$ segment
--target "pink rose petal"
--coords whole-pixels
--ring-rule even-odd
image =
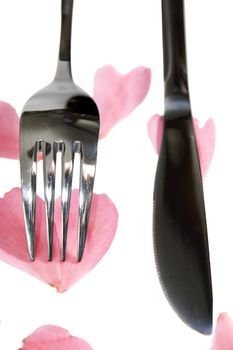
[[[215,331],[212,345],[211,350],[233,350],[233,321],[227,313],[223,313],[219,315]]]
[[[212,119],[208,119],[203,128],[199,127],[199,121],[194,118],[194,127],[199,155],[202,174],[204,178],[206,175],[213,156],[215,144],[215,128],[214,123]],[[156,152],[159,153],[161,143],[162,139],[163,129],[163,119],[160,115],[155,115],[149,120],[148,125],[148,133],[153,146]]]
[[[194,119],[194,127],[196,135],[197,145],[199,154],[201,169],[203,177],[205,177],[209,168],[211,162],[213,157],[215,145],[215,129],[214,122],[212,119],[208,119],[205,124],[201,129],[199,126],[199,121],[196,119]]]
[[[47,325],[37,329],[23,341],[23,348],[20,350],[93,350],[89,344],[85,341],[79,338],[72,336],[69,332],[64,329],[60,327],[51,325]]]
[[[117,227],[118,217],[116,208],[106,195],[94,195],[92,201],[92,210],[90,220],[89,227],[85,249],[81,263],[77,263],[77,219],[78,215],[75,203],[78,201],[78,191],[73,191],[73,196],[71,202],[71,208],[69,228],[69,237],[67,243],[67,258],[65,263],[60,264],[62,278],[60,282],[56,287],[59,292],[62,292],[71,287],[75,282],[83,277],[87,273],[92,270],[109,248],[114,238]],[[56,227],[60,227],[60,210],[57,200],[55,211],[55,217]],[[60,245],[61,247],[61,237],[59,234]]]
[[[106,65],[96,71],[94,82],[94,89],[93,96],[100,110],[101,124],[100,137],[104,138],[114,125],[122,119],[129,115],[144,99],[150,87],[151,76],[151,72],[149,68],[142,67],[138,67],[124,75],[120,74],[112,65]]]
[[[162,140],[163,128],[163,119],[161,116],[157,115],[155,115],[149,120],[148,125],[148,133],[153,146],[156,152],[159,153]]]
[[[61,247],[60,236],[59,203],[59,198],[56,202],[54,236],[54,253],[52,262],[47,262],[47,249],[45,223],[44,202],[38,197],[37,208],[36,228],[37,236],[36,259],[33,263],[29,261],[26,244],[20,189],[16,188],[5,194],[4,198],[0,198],[0,259],[30,274],[44,282],[56,288],[58,292],[63,292],[69,288],[95,267],[95,266],[108,250],[114,238],[117,226],[118,218],[118,214],[114,205],[106,195],[93,195],[92,209],[86,245],[82,261],[77,264],[77,235],[76,224],[77,220],[76,207],[76,202],[78,199],[78,191],[73,191],[72,195],[70,225],[67,247],[67,258],[65,262],[61,262],[60,245]]]
[[[0,100],[0,126],[1,124],[0,133],[0,157],[4,158],[17,159],[19,158],[19,119],[17,114],[14,108],[9,104]]]

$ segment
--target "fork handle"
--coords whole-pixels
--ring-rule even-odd
[[[60,41],[59,56],[59,60],[62,61],[70,61],[71,53],[71,38],[72,20],[73,4],[73,0],[62,0],[61,13],[61,32]]]
[[[186,54],[185,39],[184,16],[184,7],[183,0],[162,0],[162,14],[163,36],[164,76],[165,88],[165,98],[174,95],[186,95],[188,98],[188,84],[187,73]]]

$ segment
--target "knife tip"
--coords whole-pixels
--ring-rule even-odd
[[[200,333],[204,335],[211,335],[213,330],[212,319],[211,317],[211,319],[200,322],[200,320],[197,320],[195,323],[189,324],[190,327]]]

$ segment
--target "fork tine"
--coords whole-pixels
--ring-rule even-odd
[[[48,247],[48,261],[52,261],[53,232],[54,224],[54,210],[55,188],[56,162],[57,153],[60,149],[60,143],[56,142],[52,145],[46,142],[43,142],[42,147],[43,158],[44,188],[44,194],[46,210],[47,237]]]
[[[36,141],[35,145],[31,150],[31,155],[27,154],[21,155],[20,163],[21,169],[21,188],[23,203],[23,208],[25,224],[28,249],[29,256],[31,261],[34,261],[35,257],[35,220],[36,214],[35,216],[36,210],[36,185],[37,163],[37,159],[41,144],[41,141]]]
[[[65,144],[64,147],[62,154],[62,193],[61,197],[62,213],[62,261],[65,261],[66,253],[67,238],[69,218],[70,203],[71,197],[71,192],[73,172],[74,162],[74,152],[73,148],[69,147],[65,147]]]
[[[92,196],[94,184],[95,168],[96,168],[95,163],[89,164],[85,159],[85,155],[82,148],[81,152],[80,163],[80,176],[79,199],[79,204],[78,227],[78,253],[77,262],[81,262],[84,251],[86,240],[91,207]]]

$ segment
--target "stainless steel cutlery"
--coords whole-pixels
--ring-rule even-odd
[[[211,333],[212,327],[212,290],[207,231],[202,179],[198,153],[192,119],[188,83],[185,42],[184,15],[184,9],[183,0],[162,0],[163,49],[164,55],[165,112],[163,137],[156,172],[154,191],[153,229],[155,258],[159,277],[165,294],[171,305],[183,321],[195,330],[205,334]]]
[[[212,288],[203,187],[198,153],[193,125],[188,85],[185,42],[184,9],[183,0],[162,0],[163,49],[165,97],[164,130],[155,179],[154,194],[153,229],[155,258],[159,276],[164,292],[173,308],[184,322],[201,333],[208,334],[212,332]],[[57,69],[53,82],[32,96],[24,106],[20,122],[20,161],[22,194],[27,240],[30,259],[34,261],[36,254],[36,240],[35,223],[36,217],[37,169],[38,155],[42,153],[44,192],[47,225],[48,261],[53,259],[54,212],[57,154],[61,154],[62,160],[61,179],[62,250],[61,259],[66,260],[66,249],[75,154],[80,153],[80,168],[79,207],[77,241],[77,260],[81,261],[85,245],[90,213],[97,157],[97,148],[100,122],[98,109],[94,100],[73,82],[71,70],[71,32],[73,0],[62,0],[62,16],[60,45]]]
[[[52,260],[53,244],[55,185],[56,162],[57,155],[60,151],[62,158],[61,210],[62,216],[62,260],[65,260],[68,228],[74,159],[77,151],[80,155],[80,168],[79,207],[77,242],[77,260],[81,261],[84,250],[90,213],[97,158],[97,147],[99,131],[99,113],[96,104],[92,98],[73,82],[71,70],[71,35],[73,0],[62,0],[62,19],[59,55],[56,74],[53,82],[32,96],[24,106],[20,122],[20,163],[22,196],[28,247],[30,259],[34,260],[36,253],[36,236],[35,227],[37,168],[38,154],[42,153],[44,177],[44,195],[46,207],[48,247],[48,260]]]

